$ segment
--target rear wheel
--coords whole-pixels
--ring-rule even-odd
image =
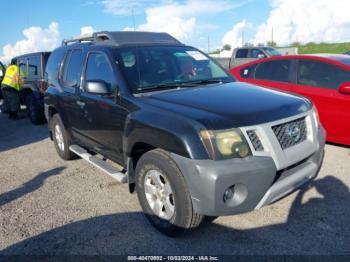
[[[29,94],[25,97],[25,101],[27,109],[27,115],[30,120],[32,124],[37,125],[41,124],[45,122],[45,118],[43,110],[36,99],[33,94]]]
[[[177,236],[192,228],[198,227],[204,217],[198,214],[193,210],[191,197],[184,178],[174,161],[167,152],[159,149],[155,149],[144,154],[137,163],[136,172],[136,186],[139,202],[147,218],[153,226],[161,232],[169,236]]]
[[[56,114],[52,117],[51,124],[51,128],[53,136],[54,144],[57,152],[60,157],[65,160],[70,160],[76,158],[75,154],[69,150],[69,146],[71,145],[71,140],[69,135],[65,129],[61,119],[58,114]]]

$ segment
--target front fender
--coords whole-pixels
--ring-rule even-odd
[[[175,153],[184,157],[195,159],[208,159],[209,156],[198,134],[204,127],[195,121],[186,118],[169,112],[164,113],[152,110],[151,112],[146,112],[138,111],[132,114],[130,114],[126,121],[123,139],[123,147],[125,154],[125,159],[131,156],[133,148],[137,143],[144,143],[156,148],[160,148],[169,152]]]

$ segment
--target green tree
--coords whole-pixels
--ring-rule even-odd
[[[231,45],[227,44],[226,44],[222,47],[222,51],[227,50],[225,51],[230,51],[231,49]]]
[[[269,41],[268,40],[267,45],[271,47],[276,47],[277,45],[278,44],[274,41]]]

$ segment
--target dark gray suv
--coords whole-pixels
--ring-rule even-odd
[[[23,81],[23,87],[20,92],[21,104],[26,105],[27,109],[27,114],[31,122],[36,125],[40,124],[45,122],[44,107],[43,98],[47,87],[46,83],[44,79],[44,73],[46,64],[50,54],[49,52],[39,52],[37,53],[32,53],[23,55],[13,58],[13,60],[17,60],[17,64],[20,70],[24,74]]]

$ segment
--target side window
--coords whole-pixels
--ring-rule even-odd
[[[260,80],[267,80],[281,82],[289,82],[289,73],[291,64],[291,60],[277,60],[275,61],[270,61],[259,64],[256,68],[255,73],[255,79]]]
[[[29,77],[32,76],[37,76],[41,75],[41,69],[40,56],[36,55],[38,56],[29,56],[28,59],[28,69],[27,74]]]
[[[58,83],[58,79],[60,67],[62,61],[65,53],[64,50],[56,50],[58,51],[54,51],[50,56],[47,63],[45,71],[45,78],[48,85],[49,86],[56,86]]]
[[[20,58],[17,63],[18,63],[18,67],[21,73],[23,73],[24,76],[27,76],[27,59],[25,58]]]
[[[259,58],[259,56],[261,56],[266,57],[266,56],[261,50],[257,49],[251,49],[249,54],[249,58]]]
[[[236,58],[247,58],[248,54],[248,49],[239,49],[238,51],[237,49]]]
[[[105,54],[101,53],[90,53],[88,57],[85,74],[85,81],[103,81],[109,88],[112,93],[114,85],[115,80],[112,69],[109,62],[108,58]]]
[[[75,88],[80,86],[81,75],[83,64],[83,54],[81,50],[71,50],[67,55],[64,67],[62,81],[65,87],[71,88]]]
[[[298,84],[303,85],[322,87],[332,89],[338,89],[341,84],[350,80],[350,72],[342,69],[334,65],[328,64],[323,62],[315,61],[299,60],[297,74],[297,80]]]
[[[241,77],[246,79],[250,78],[254,78],[254,72],[257,65],[251,65],[253,66],[249,66],[244,68],[240,70],[240,75]]]

